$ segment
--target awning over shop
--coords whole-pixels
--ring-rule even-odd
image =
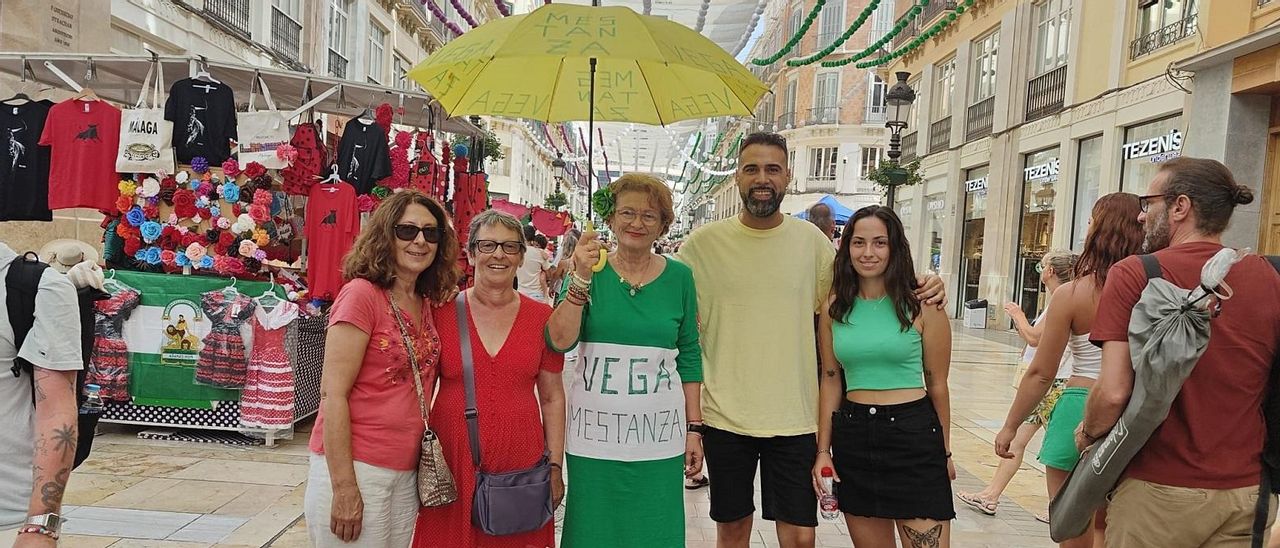
[[[166,87],[178,79],[193,75],[203,67],[216,79],[230,86],[235,92],[238,105],[246,105],[254,75],[260,75],[267,86],[277,107],[282,110],[293,110],[303,105],[304,90],[310,85],[312,98],[324,97],[313,106],[315,112],[355,117],[365,109],[388,103],[394,108],[404,106],[404,116],[395,116],[395,123],[424,128],[430,127],[429,118],[434,116],[437,130],[468,136],[479,136],[482,131],[464,118],[446,118],[437,104],[430,111],[427,106],[434,105],[434,99],[424,92],[404,90],[293,71],[216,61],[205,61],[198,57],[95,54],[20,53],[0,53],[0,72],[55,88],[73,90],[54,69],[61,72],[80,85],[93,89],[102,99],[128,105],[136,103],[143,80],[150,65],[156,61],[163,66]],[[255,103],[258,108],[266,108],[260,97]]]
[[[804,210],[796,213],[792,216],[802,219],[807,219],[808,210],[812,205],[823,204],[827,205],[831,210],[836,223],[841,224],[846,223],[854,211],[848,207],[842,204],[834,197],[830,195],[825,196]]]

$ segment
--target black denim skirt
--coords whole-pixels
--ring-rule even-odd
[[[836,471],[841,480],[836,489],[841,512],[858,516],[892,519],[929,519],[945,521],[955,518],[943,433],[938,416],[930,399],[926,398],[896,405],[867,405],[845,401],[833,417],[833,452]]]

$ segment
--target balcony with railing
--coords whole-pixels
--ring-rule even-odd
[[[994,95],[978,102],[968,107],[966,118],[966,141],[971,141],[990,135],[993,127],[994,111]]]
[[[328,66],[330,75],[337,78],[344,79],[347,77],[347,68],[348,60],[340,54],[330,48],[328,55]]]
[[[272,7],[272,32],[270,48],[276,54],[292,61],[298,61],[300,56],[301,36],[302,26],[280,10]]]
[[[434,19],[430,22],[429,27],[430,31],[438,37],[441,43],[446,43],[453,39],[454,35],[443,20],[439,19]]]
[[[1197,33],[1197,14],[1192,14],[1181,20],[1170,24],[1162,28],[1137,38],[1130,43],[1130,56],[1131,60],[1144,56],[1164,47],[1180,41]]]
[[[883,125],[887,120],[887,107],[883,105],[867,105],[863,123],[869,125]]]
[[[204,0],[203,13],[206,17],[230,31],[245,39],[249,39],[251,35],[250,24],[250,0]]]
[[[948,116],[932,123],[930,127],[929,154],[931,154],[943,151],[950,147],[950,137],[952,117]]]
[[[1272,3],[1273,0],[1257,0],[1257,5],[1258,7],[1262,7]]]
[[[917,157],[917,142],[918,132],[914,132],[901,137],[901,155],[900,159],[902,163],[914,161]]]
[[[839,124],[839,111],[838,107],[832,106],[825,106],[823,107],[817,107],[808,109],[806,118],[803,123],[805,126],[831,124]]]
[[[1052,115],[1062,110],[1065,98],[1067,65],[1063,65],[1029,81],[1027,86],[1026,109],[1025,121],[1029,122]]]
[[[794,112],[787,112],[780,115],[777,120],[777,130],[784,130],[791,129],[796,127],[796,118]]]

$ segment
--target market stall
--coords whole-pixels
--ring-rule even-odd
[[[182,57],[42,54],[0,54],[0,71],[17,76],[16,96],[0,100],[0,126],[8,131],[9,148],[0,147],[0,198],[0,219],[48,220],[57,208],[92,208],[103,212],[103,258],[112,273],[106,287],[112,298],[98,302],[89,376],[108,402],[102,421],[245,432],[271,442],[318,409],[326,308],[342,284],[338,265],[358,234],[362,217],[393,192],[412,187],[453,205],[460,226],[486,205],[483,173],[468,173],[468,142],[482,131],[465,120],[445,118],[425,94],[298,73]],[[17,195],[42,198],[21,202]]]

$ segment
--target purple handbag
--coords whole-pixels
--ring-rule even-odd
[[[553,512],[549,452],[546,448],[539,461],[532,468],[499,473],[489,473],[482,470],[477,404],[475,394],[473,360],[465,300],[465,291],[456,297],[457,324],[460,336],[466,407],[465,416],[467,422],[470,446],[475,472],[475,486],[472,505],[472,520],[474,525],[487,534],[497,536],[518,534],[538,530],[552,520]]]

